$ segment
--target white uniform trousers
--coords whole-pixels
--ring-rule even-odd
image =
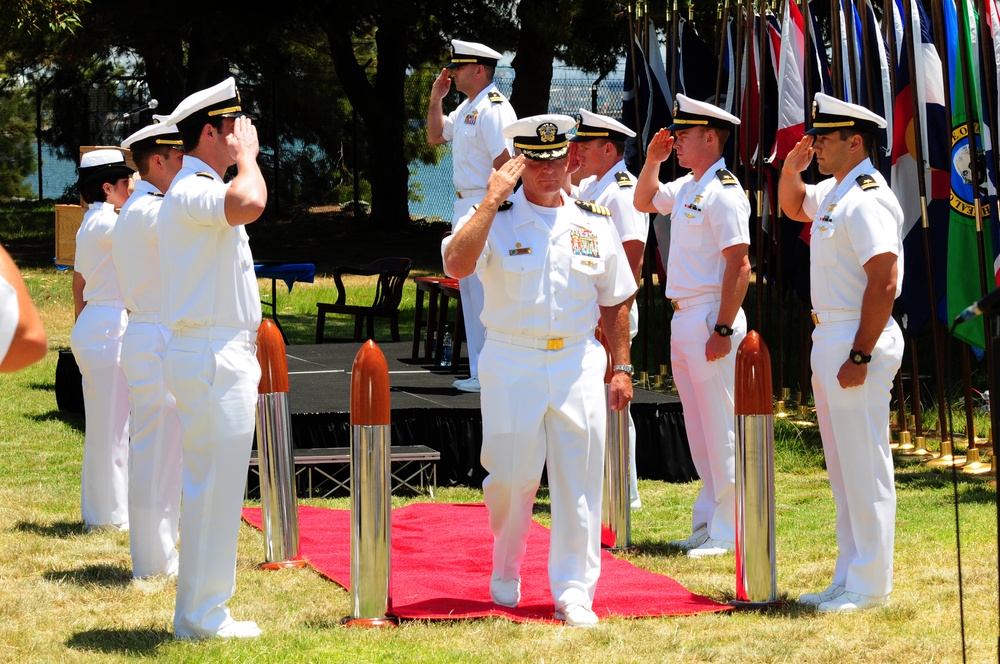
[[[890,318],[890,323],[882,333],[872,354],[865,382],[862,386],[844,389],[839,386],[837,374],[852,348],[858,322],[822,323],[814,329],[811,359],[813,373],[812,384],[829,477],[836,505],[836,534],[839,551],[832,582],[844,586],[848,592],[878,597],[889,594],[892,588],[892,574],[896,499],[892,458],[889,443],[890,390],[903,355],[903,339],[898,325]]]
[[[481,460],[489,475],[483,482],[484,500],[489,510],[491,530],[494,536],[493,573],[504,580],[519,579],[532,517],[532,510],[543,467],[547,467],[551,509],[551,530],[548,569],[552,595],[557,610],[573,602],[590,608],[600,571],[600,534],[607,405],[603,380],[607,359],[602,345],[590,338],[556,352],[515,347],[489,338],[482,357],[483,446]]]
[[[71,333],[71,347],[82,375],[86,424],[81,483],[81,511],[85,527],[113,527],[124,530],[128,528],[128,494],[129,404],[127,382],[120,366],[121,343],[127,324],[126,310],[121,302],[108,307],[99,302],[91,302],[83,309]]]
[[[224,332],[230,328],[205,328],[193,330],[203,334],[220,332],[215,340],[192,337],[189,330],[178,330],[170,339],[164,365],[166,384],[176,400],[183,441],[183,509],[180,521],[180,552],[174,624],[175,632],[188,636],[196,635],[211,636],[232,620],[226,603],[235,592],[235,571],[242,502],[255,426],[255,412],[260,371],[255,352],[255,333],[243,332],[235,340]]]
[[[165,325],[153,322],[129,322],[123,342],[121,365],[128,381],[131,415],[129,467],[129,500],[130,546],[134,579],[158,575],[175,576],[178,568],[178,527],[181,497],[181,463],[182,455],[181,432],[174,399],[167,389],[163,374],[163,362],[171,332]]]
[[[692,460],[703,484],[693,506],[692,531],[705,526],[711,538],[727,542],[735,542],[735,426],[734,403],[735,363],[736,350],[746,334],[747,326],[745,315],[741,308],[733,323],[732,350],[725,358],[710,362],[705,357],[705,345],[714,330],[719,310],[719,302],[697,305],[674,312],[671,324],[671,359],[674,379],[682,404],[684,421]]]
[[[479,276],[474,272],[467,277],[458,280],[463,310],[465,333],[465,342],[469,359],[470,377],[479,377],[479,358],[485,342],[486,330],[481,320],[481,315],[484,305],[484,290]],[[467,214],[472,207],[480,203],[483,196],[477,195],[456,200],[454,207],[453,228],[461,218]]]

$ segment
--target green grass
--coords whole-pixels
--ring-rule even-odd
[[[43,362],[18,374],[0,376],[0,574],[0,658],[4,661],[58,662],[152,661],[177,662],[583,662],[961,662],[951,474],[902,458],[897,463],[898,510],[895,565],[896,582],[892,607],[850,616],[822,616],[793,604],[769,614],[747,613],[647,619],[608,619],[594,631],[517,624],[498,619],[437,622],[408,621],[393,630],[346,629],[338,621],[349,612],[349,594],[309,569],[271,573],[254,568],[265,556],[262,534],[247,525],[241,529],[236,594],[230,605],[238,618],[256,619],[265,631],[261,638],[245,642],[174,642],[171,627],[175,586],[169,582],[131,582],[127,533],[83,533],[79,513],[79,479],[83,436],[80,419],[58,412],[54,395],[55,349],[68,346],[71,316],[70,273],[35,267],[26,271],[27,282],[45,321],[53,349]],[[836,554],[833,506],[816,429],[776,421],[776,525],[779,594],[789,598],[827,586]],[[644,509],[632,516],[633,549],[623,555],[637,566],[674,577],[692,591],[725,602],[734,595],[733,557],[693,561],[666,547],[665,542],[688,533],[691,507],[700,483],[678,484],[641,480]],[[968,662],[997,661],[997,564],[995,492],[985,479],[958,474]],[[336,297],[330,281],[296,285],[291,294],[279,292],[280,313],[294,343],[311,342],[315,324],[314,301]],[[481,491],[462,487],[441,487],[436,500],[447,502],[481,501]],[[347,508],[347,500],[305,499],[302,504]],[[540,494],[535,518],[548,524],[547,496]],[[411,325],[413,290],[409,285],[402,320]],[[393,505],[428,499],[424,496],[396,497]],[[269,298],[270,281],[262,282]]]

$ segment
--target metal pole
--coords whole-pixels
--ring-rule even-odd
[[[353,364],[351,382],[351,419],[352,430],[350,459],[351,503],[351,614],[342,620],[348,626],[380,627],[396,625],[397,619],[390,616],[392,608],[391,591],[391,487],[390,482],[391,436],[388,367],[384,356],[375,343],[370,339],[360,349]]]
[[[262,511],[262,523],[266,546],[266,562],[259,565],[263,569],[273,570],[305,566],[305,561],[298,558],[299,534],[294,476],[294,459],[288,400],[288,369],[284,343],[280,332],[271,319],[264,319],[258,329],[257,356],[261,369],[257,413],[257,433]]]
[[[735,374],[736,463],[736,597],[732,604],[740,608],[765,608],[779,605],[776,587],[773,420],[771,363],[768,349],[756,331],[750,331],[737,350]]]
[[[608,362],[605,378],[606,402],[608,406],[607,429],[605,449],[604,486],[602,501],[602,514],[601,545],[612,550],[623,550],[631,547],[630,516],[630,466],[628,420],[628,410],[615,410],[610,407],[607,390],[612,376],[613,359],[606,339],[601,334],[601,340],[607,354]]]

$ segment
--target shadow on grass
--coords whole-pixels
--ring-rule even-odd
[[[44,579],[55,582],[66,582],[81,585],[95,585],[108,587],[128,585],[132,580],[131,570],[119,566],[107,564],[85,565],[79,569],[63,570],[52,570],[43,574]]]
[[[47,382],[45,383],[34,383],[29,385],[29,388],[33,390],[46,391],[55,392],[55,382]]]
[[[44,413],[34,414],[26,416],[30,419],[37,422],[60,421],[78,431],[85,432],[85,418],[82,414],[70,413],[57,410],[51,410]]]
[[[895,481],[899,487],[918,490],[927,489],[940,489],[952,486],[953,481],[957,481],[960,489],[959,494],[959,502],[964,503],[975,503],[992,504],[997,502],[997,491],[989,486],[988,481],[994,478],[992,474],[977,476],[964,473],[960,471],[953,474],[952,468],[930,468],[918,464],[908,465],[896,468],[895,475]]]
[[[56,538],[65,538],[74,535],[82,535],[86,533],[82,521],[60,521],[53,523],[40,524],[31,522],[21,521],[14,525],[15,531]]]
[[[160,645],[174,640],[172,632],[161,629],[95,629],[77,633],[66,642],[67,647],[75,650],[145,656],[155,655]]]

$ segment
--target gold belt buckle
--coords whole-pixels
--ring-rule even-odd
[[[547,339],[547,350],[561,350],[563,347],[564,338],[556,338],[552,339]]]
[[[676,312],[680,310],[680,306],[677,300],[671,300],[670,305],[671,303],[672,310]]]
[[[819,325],[820,323],[819,317],[817,313],[812,311],[811,315],[811,319],[814,325]]]

